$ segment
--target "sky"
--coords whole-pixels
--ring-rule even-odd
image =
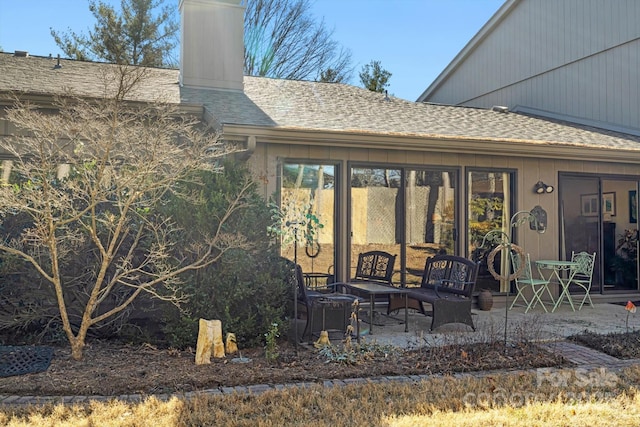
[[[506,0],[312,0],[311,13],[319,20],[323,18],[326,28],[333,31],[333,39],[345,48],[351,51],[354,70],[350,84],[360,85],[358,74],[362,67],[374,60],[380,61],[382,67],[392,73],[387,90],[390,95],[413,101],[431,84],[457,54],[500,7]],[[0,50],[5,52],[26,51],[33,55],[44,56],[62,54],[50,34],[50,27],[63,33],[70,29],[77,33],[87,33],[94,23],[93,15],[88,11],[88,0],[0,0]],[[166,4],[175,4],[177,10],[178,0],[164,0]],[[103,0],[118,6],[121,0]]]

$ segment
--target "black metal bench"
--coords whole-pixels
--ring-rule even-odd
[[[418,310],[423,314],[432,317],[431,330],[443,325],[451,323],[462,323],[468,325],[475,331],[475,327],[471,316],[472,294],[474,289],[478,271],[477,264],[465,258],[451,255],[437,255],[427,259],[420,287],[410,288],[408,295],[409,299],[408,306]],[[404,302],[398,299],[389,301],[388,313],[404,308]],[[432,307],[432,311],[425,311],[423,303],[429,303]]]

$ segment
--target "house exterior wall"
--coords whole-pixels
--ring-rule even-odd
[[[640,76],[640,3],[633,0],[520,0],[506,15],[464,58],[458,57],[428,89],[428,96],[421,97],[420,101],[487,108],[497,105],[508,106],[511,110],[523,107],[617,127],[640,129],[640,101],[638,83]]]
[[[640,179],[640,165],[592,161],[528,158],[516,156],[491,156],[468,153],[414,152],[389,150],[334,148],[303,145],[293,145],[258,143],[249,163],[260,184],[263,195],[267,198],[277,194],[279,182],[278,176],[280,163],[285,160],[319,162],[335,162],[341,170],[343,179],[336,180],[338,193],[336,223],[340,230],[335,243],[339,253],[345,254],[349,253],[347,232],[348,218],[347,180],[343,178],[348,174],[347,166],[350,162],[382,164],[393,166],[445,166],[459,169],[461,174],[457,194],[459,201],[458,223],[459,237],[456,248],[460,255],[466,256],[466,193],[465,185],[467,168],[489,168],[514,170],[516,174],[515,205],[516,211],[532,209],[536,205],[542,206],[548,214],[547,231],[543,234],[534,233],[527,227],[517,228],[514,240],[531,254],[531,259],[557,259],[559,255],[559,191],[548,194],[535,194],[532,187],[539,180],[558,188],[558,173],[576,173],[617,176],[624,175],[634,179]],[[339,279],[349,277],[345,266],[341,271],[335,271]],[[361,221],[365,220],[367,214],[361,213]]]

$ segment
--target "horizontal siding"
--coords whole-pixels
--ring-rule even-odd
[[[564,67],[532,78],[515,85],[493,92],[469,102],[469,106],[488,108],[493,105],[524,106],[552,112],[557,112],[571,116],[640,129],[640,101],[638,97],[638,84],[640,80],[640,62],[638,56],[640,52],[640,41],[636,41],[568,65]]]
[[[634,0],[523,0],[475,50],[428,100],[432,102],[488,108],[493,105],[524,106],[624,126],[640,128],[640,110],[638,98],[640,38],[640,1]]]

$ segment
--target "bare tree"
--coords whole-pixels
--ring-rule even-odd
[[[245,16],[245,47],[244,70],[247,75],[271,77],[298,80],[318,80],[340,82],[348,80],[352,71],[350,64],[351,60],[350,52],[341,48],[337,42],[331,39],[332,32],[326,29],[323,20],[316,22],[310,12],[309,0],[245,0],[246,9]]]
[[[238,210],[247,207],[245,196],[252,183],[247,183],[228,203],[226,210],[217,220],[218,226],[214,233],[178,251],[176,246],[177,230],[170,218],[164,217],[157,207],[170,192],[192,201],[189,194],[180,193],[181,183],[192,179],[199,170],[215,168],[215,160],[232,150],[220,142],[215,134],[203,128],[198,120],[161,103],[132,104],[124,101],[144,78],[145,69],[137,67],[112,66],[113,75],[105,76],[105,97],[96,101],[66,96],[55,101],[54,110],[40,108],[18,101],[7,113],[7,119],[19,129],[12,137],[3,139],[0,145],[13,156],[12,182],[0,188],[0,219],[20,214],[28,216],[29,222],[21,232],[0,242],[0,251],[16,256],[31,264],[54,290],[64,332],[69,341],[74,359],[81,360],[88,329],[122,313],[140,295],[144,293],[178,304],[187,297],[181,292],[180,274],[210,265],[232,248],[248,248],[246,240],[241,236],[224,232],[226,223]],[[90,258],[89,273],[82,278],[86,295],[79,319],[70,319],[68,305],[71,298],[64,277],[65,267],[80,257]]]
[[[178,25],[174,17],[174,11],[167,6],[160,7],[162,0],[121,0],[121,11],[117,11],[114,7],[100,0],[89,0],[89,8],[96,20],[93,30],[88,35],[78,34],[69,29],[66,34],[51,29],[51,33],[56,43],[69,58],[80,60],[98,60],[111,63],[159,67],[176,65],[177,61],[171,54],[178,42]]]
[[[337,70],[331,69],[333,68],[329,68],[320,72],[320,76],[315,81],[324,82],[343,83],[348,79],[348,75]]]

